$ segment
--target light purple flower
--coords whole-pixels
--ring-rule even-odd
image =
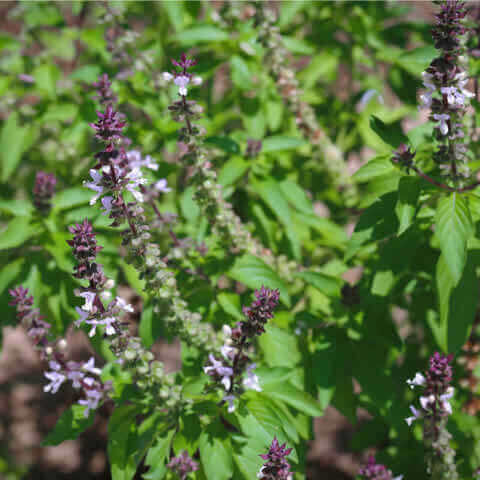
[[[249,365],[246,370],[247,377],[243,380],[243,384],[245,388],[254,390],[258,392],[262,391],[262,389],[259,382],[258,376],[254,373],[254,369],[256,368],[256,364],[254,363],[250,365]]]
[[[408,379],[406,382],[412,390],[415,386],[424,386],[426,381],[424,376],[421,373],[417,372],[414,378],[411,380]]]
[[[44,373],[45,377],[51,382],[43,387],[45,392],[51,392],[53,395],[57,392],[66,379],[66,376],[62,373],[60,373],[61,367],[58,363],[54,361],[50,361],[49,365],[52,370]]]
[[[154,190],[159,191],[157,192],[167,193],[171,191],[171,188],[168,187],[166,179],[159,179],[153,186]]]
[[[85,299],[85,303],[82,307],[82,309],[88,312],[92,312],[93,310],[93,302],[96,296],[96,294],[92,292],[88,291],[80,292],[79,296],[84,298]]]
[[[179,75],[175,77],[174,82],[179,88],[179,95],[184,96],[188,95],[187,94],[187,86],[190,82],[190,77],[185,75]]]
[[[109,215],[112,209],[112,203],[114,199],[113,196],[106,196],[101,199],[101,202],[104,210],[102,211],[103,215]]]
[[[235,397],[234,395],[227,395],[222,399],[228,404],[228,408],[227,409],[229,413],[232,413],[234,410],[235,412],[235,407],[234,403]]]
[[[90,169],[90,175],[93,181],[91,182],[84,182],[84,185],[88,188],[98,193],[93,196],[90,201],[90,205],[95,204],[98,199],[102,194],[104,189],[100,184],[102,180],[102,175],[99,171],[94,169]]]
[[[410,409],[413,415],[414,416],[408,417],[405,420],[408,426],[411,426],[412,422],[419,418],[420,418],[421,415],[419,410],[418,410],[412,405],[410,405]]]
[[[439,124],[439,128],[442,135],[447,135],[449,129],[447,121],[451,119],[449,114],[436,114],[436,113],[432,115],[434,119],[440,122]]]

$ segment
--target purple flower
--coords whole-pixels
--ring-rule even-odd
[[[91,225],[86,218],[82,223],[69,227],[69,231],[74,235],[72,240],[68,240],[66,243],[72,247],[72,252],[78,264],[74,267],[74,277],[82,279],[87,279],[93,282],[92,286],[102,284],[104,280],[103,272],[95,262],[96,256],[102,247],[97,244],[96,236]]]
[[[222,362],[217,360],[211,353],[209,356],[209,360],[211,364],[204,367],[204,372],[208,375],[219,381],[223,384],[226,391],[229,391],[231,386],[231,378],[233,375],[233,369],[229,366],[225,366]]]
[[[403,478],[403,474],[394,478],[391,471],[387,469],[385,465],[381,464],[377,464],[374,456],[370,456],[367,461],[367,465],[359,470],[359,475],[363,476],[365,479],[380,480],[400,480]]]
[[[51,371],[45,372],[45,377],[51,382],[44,387],[44,392],[50,392],[54,394],[58,391],[60,387],[66,380],[66,376],[60,372],[61,368],[60,364],[54,361],[50,361],[49,364]]]
[[[35,83],[35,80],[33,76],[26,74],[22,74],[19,74],[17,78],[25,83],[31,84]]]
[[[27,330],[28,335],[32,338],[34,342],[42,351],[42,356],[47,356],[46,351],[49,344],[47,336],[51,325],[44,320],[40,313],[39,309],[33,307],[33,296],[28,296],[28,290],[22,286],[19,286],[14,289],[9,290],[12,299],[9,303],[10,306],[16,306],[17,318],[24,326]]]
[[[101,103],[103,104],[116,102],[116,97],[111,88],[111,82],[109,79],[108,74],[104,74],[99,76],[98,81],[93,83],[92,86],[97,90],[97,94],[95,98]]]
[[[160,179],[153,185],[153,189],[158,192],[167,193],[171,191],[171,188],[168,187],[166,179]]]
[[[184,70],[185,71],[189,68],[194,66],[198,63],[197,62],[196,60],[192,58],[192,59],[187,58],[185,53],[182,53],[181,57],[179,61],[177,61],[173,59],[171,60],[172,64]]]
[[[291,474],[290,466],[286,459],[286,458],[291,452],[293,448],[286,448],[286,442],[281,446],[275,436],[267,454],[260,454],[261,458],[266,461],[257,475],[257,478],[268,480],[287,480]]]
[[[51,200],[55,192],[55,188],[57,183],[57,179],[53,174],[49,174],[41,171],[36,174],[35,184],[33,190],[34,204],[37,209],[44,214],[48,212],[51,208]]]
[[[171,459],[167,466],[171,471],[177,474],[180,478],[180,480],[185,480],[189,473],[193,472],[198,470],[198,463],[191,458],[185,450],[177,456]]]
[[[277,307],[279,299],[279,289],[270,289],[262,286],[260,290],[256,290],[255,293],[256,300],[248,307],[243,307],[242,311],[247,318],[247,320],[241,323],[242,333],[248,337],[259,335],[265,332],[264,326],[269,319],[273,318],[273,310]]]
[[[101,140],[110,143],[123,138],[122,132],[127,122],[122,121],[122,115],[116,111],[114,109],[112,105],[108,104],[106,107],[105,113],[97,112],[98,119],[96,123],[91,123],[90,125],[96,132],[95,137]]]

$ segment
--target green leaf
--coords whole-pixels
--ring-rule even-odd
[[[237,294],[224,292],[222,292],[217,295],[217,300],[219,304],[226,313],[239,320],[244,320],[245,317],[242,313],[240,298]]]
[[[34,208],[31,202],[25,199],[20,199],[4,200],[0,199],[0,211],[7,213],[14,216],[30,216],[34,209]]]
[[[206,25],[190,28],[179,33],[175,36],[175,40],[181,45],[192,45],[197,43],[201,43],[220,42],[226,41],[230,38],[227,32],[215,27]]]
[[[219,421],[209,425],[201,435],[199,441],[200,458],[207,478],[213,480],[227,480],[233,477],[233,465],[232,448],[228,437],[224,428]]]
[[[232,185],[245,174],[249,167],[249,165],[242,157],[238,156],[234,156],[225,163],[219,172],[218,181],[221,185],[226,186]]]
[[[455,192],[439,200],[436,215],[436,228],[435,232],[438,239],[443,256],[455,284],[460,280],[465,265],[467,254],[467,242],[473,231],[473,225],[467,201],[465,197]]]
[[[389,156],[382,155],[375,157],[369,161],[364,165],[353,175],[353,179],[357,182],[363,183],[392,172],[396,169],[395,168],[390,160]]]
[[[403,143],[408,144],[408,139],[402,131],[400,123],[396,122],[391,124],[386,124],[379,118],[374,115],[370,116],[370,126],[375,133],[387,144],[391,146],[394,149],[398,148],[399,145]]]
[[[330,297],[334,296],[339,298],[343,282],[341,279],[328,275],[319,272],[307,271],[301,271],[303,272],[298,272],[294,275],[303,279],[308,283],[313,286],[326,295]]]
[[[280,222],[285,226],[285,233],[290,242],[292,248],[292,252],[295,258],[299,261],[301,254],[301,246],[295,231],[292,227],[292,222],[290,208],[279,184],[272,179],[261,182],[257,182],[254,184],[256,192],[260,195],[262,199],[269,207],[277,217]]]
[[[304,41],[294,37],[283,36],[282,38],[284,43],[286,47],[291,53],[303,55],[312,55],[315,51],[315,46],[311,45]]]
[[[234,265],[228,274],[231,278],[244,284],[253,289],[259,288],[263,285],[270,288],[278,288],[280,292],[280,301],[290,309],[291,302],[286,285],[272,269],[259,258],[247,254],[237,259]]]
[[[83,65],[73,71],[70,77],[73,80],[77,80],[85,82],[89,84],[96,81],[101,73],[101,67],[97,65]]]
[[[289,203],[293,205],[297,210],[306,214],[310,214],[314,213],[312,203],[310,199],[307,196],[306,192],[296,183],[288,179],[283,181],[279,185],[284,195],[287,199]]]
[[[297,337],[293,334],[281,329],[270,323],[265,326],[266,332],[258,338],[259,345],[264,355],[266,363],[272,367],[293,367],[299,363],[301,359],[301,355],[298,348]],[[284,354],[288,351],[288,355]]]
[[[319,416],[323,415],[323,410],[317,401],[307,393],[298,389],[287,382],[284,383],[265,386],[264,393],[272,398],[280,400],[293,407],[301,412],[313,417]]]
[[[61,122],[72,120],[77,116],[79,108],[76,104],[64,103],[66,104],[51,105],[41,119],[44,122],[60,121]]]
[[[219,148],[227,153],[234,154],[240,154],[240,148],[237,142],[230,138],[225,136],[212,136],[205,139],[205,143],[213,145]]]
[[[143,344],[146,348],[150,348],[155,342],[164,332],[164,328],[163,323],[154,313],[152,305],[144,308],[142,314],[139,327],[139,334]]]
[[[108,429],[108,454],[111,467],[112,480],[131,480],[135,474],[139,463],[159,433],[159,427],[164,419],[163,414],[159,412],[149,415],[138,427],[136,423],[136,417],[139,413],[138,406],[132,405],[122,405],[116,408],[109,422]]]
[[[444,255],[442,253],[437,264],[436,274],[437,292],[438,290],[440,313],[440,325],[438,342],[443,350],[448,352],[455,353],[459,351],[466,341],[468,339],[475,316],[478,303],[478,281],[476,276],[474,259],[473,255],[469,255],[464,271],[457,285],[449,269]]]
[[[36,68],[33,73],[33,77],[35,78],[35,86],[40,90],[46,93],[48,97],[55,98],[57,93],[57,89],[56,85],[61,75],[60,71],[56,65],[52,63],[43,63]]]
[[[149,471],[142,476],[146,480],[161,480],[165,475],[167,471],[165,464],[169,456],[173,437],[175,434],[175,430],[171,429],[164,435],[157,438],[153,446],[148,451],[145,461],[146,466],[150,467]]]
[[[24,258],[20,258],[4,266],[0,271],[0,294],[2,294],[7,287],[11,285],[18,276],[22,270],[25,260]],[[18,285],[12,285],[12,287],[16,287]]]
[[[236,87],[242,90],[248,90],[252,88],[252,75],[249,69],[248,65],[243,58],[237,55],[233,55],[230,61],[231,69],[231,75],[232,81]]]
[[[87,204],[94,194],[89,190],[85,188],[81,187],[73,187],[62,191],[56,194],[55,198],[54,207],[55,210],[63,210],[71,208],[77,206]]]
[[[402,177],[399,182],[397,203],[395,208],[395,212],[399,221],[398,235],[401,235],[412,223],[415,213],[420,193],[420,184],[417,178],[411,177]]]
[[[85,407],[78,405],[73,405],[62,413],[54,428],[42,442],[42,446],[55,446],[67,440],[75,440],[83,432],[93,424],[95,417],[95,412],[91,411],[89,416],[84,416]]]
[[[273,136],[265,138],[262,142],[262,147],[261,152],[264,153],[283,151],[296,149],[305,144],[307,142],[304,140],[299,138],[283,136]]]
[[[1,180],[5,183],[16,169],[26,146],[25,144],[29,129],[28,127],[22,127],[18,125],[19,118],[17,113],[11,113],[4,124],[0,136],[0,144],[1,166],[2,173]]]
[[[38,229],[30,224],[30,219],[27,217],[16,217],[8,223],[7,228],[0,233],[0,250],[18,247],[24,243],[37,233]]]
[[[410,73],[416,76],[420,76],[422,72],[426,69],[433,59],[438,55],[438,51],[433,46],[429,45],[427,46],[419,47],[404,53],[396,59],[396,63]]]
[[[136,464],[132,458],[129,446],[134,438],[136,430],[136,415],[138,414],[137,407],[133,405],[121,405],[115,409],[109,421],[108,428],[108,444],[107,449],[111,470],[112,480],[131,480],[135,474],[136,468]]]

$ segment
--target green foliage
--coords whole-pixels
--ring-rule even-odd
[[[145,278],[129,260],[120,232],[91,200],[92,194],[85,186],[97,147],[90,126],[99,107],[90,84],[108,72],[126,120],[131,147],[152,156],[160,168],[144,173],[150,183],[166,178],[172,191],[154,200],[158,211],[143,203],[151,235],[188,309],[217,332],[246,318],[241,308],[253,302],[252,290],[265,286],[280,291],[280,306],[262,334],[249,346],[262,390],[241,392],[232,413],[204,371],[208,354],[181,339],[181,369],[168,375],[168,386],[182,398],[172,407],[165,391],[142,390],[138,383],[151,381],[151,372],[140,378],[123,369],[101,334],[90,340],[103,365],[102,381],[112,381],[112,411],[108,429],[108,456],[113,480],[129,480],[141,474],[145,480],[173,479],[166,464],[185,449],[200,466],[189,478],[200,480],[255,479],[274,436],[294,449],[289,458],[297,480],[304,478],[308,443],[313,437],[312,421],[332,405],[355,424],[359,407],[373,418],[356,426],[353,448],[381,450],[406,478],[425,478],[416,431],[407,430],[404,420],[412,399],[404,381],[425,367],[427,359],[437,349],[461,356],[464,344],[477,329],[480,201],[475,189],[454,192],[441,186],[442,173],[431,157],[436,141],[431,122],[418,126],[417,99],[422,73],[436,54],[430,40],[430,25],[407,15],[409,7],[392,2],[279,2],[279,49],[265,41],[261,17],[247,15],[248,2],[216,2],[163,1],[114,3],[122,11],[118,28],[139,30],[140,36],[122,36],[127,57],[117,62],[105,41],[104,5],[92,1],[71,4],[20,2],[22,35],[0,34],[2,73],[0,93],[4,98],[0,129],[0,289],[4,324],[15,325],[14,310],[7,306],[9,289],[21,284],[27,286],[52,327],[52,335],[63,335],[78,317],[79,298],[73,294],[83,283],[74,277],[68,227],[87,218],[92,222],[100,245],[99,262],[118,287],[136,299],[134,317],[143,349],[151,349],[159,340],[171,342],[178,333],[169,327],[168,306],[159,292],[147,291]],[[189,85],[188,100],[198,101],[205,160],[220,194],[255,241],[254,251],[225,244],[199,193],[197,159],[180,159],[179,124],[171,119],[168,108],[178,98],[178,88],[161,77],[184,50],[199,61],[191,72],[202,77],[202,86]],[[479,466],[477,419],[460,412],[463,400],[478,393],[460,389],[456,384],[451,427],[465,479]],[[94,414],[84,418],[84,408],[76,405],[64,411],[42,445],[55,445],[77,437],[94,424]],[[42,213],[35,208],[33,188],[37,171],[54,172],[58,181],[50,212]],[[410,146],[432,183],[392,163],[393,151],[403,143]],[[177,215],[176,222],[161,225],[157,212]],[[466,376],[459,361],[455,365],[455,383]],[[478,140],[468,140],[472,159],[477,158]],[[299,82],[296,88],[289,88],[284,68]],[[471,58],[472,78],[480,72],[480,61]],[[258,151],[249,151],[252,139],[260,142]]]

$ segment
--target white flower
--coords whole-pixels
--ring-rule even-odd
[[[98,171],[94,169],[90,169],[90,175],[93,181],[94,182],[84,182],[84,185],[88,188],[92,190],[97,192],[97,194],[93,196],[91,200],[90,201],[90,205],[92,205],[96,203],[96,202],[103,192],[103,186],[100,185],[101,180],[103,175]]]
[[[95,367],[94,362],[95,362],[94,357],[91,357],[82,367],[82,369],[83,371],[92,373],[96,375],[100,375],[101,371],[100,369]]]
[[[263,473],[265,468],[265,466],[262,466],[260,470],[257,474],[257,478],[260,479],[265,478],[266,475]]]
[[[415,386],[421,386],[425,385],[426,380],[424,376],[422,374],[417,372],[414,378],[410,380],[409,378],[406,382],[412,390],[414,387]]]
[[[418,418],[420,417],[420,412],[412,405],[410,405],[410,409],[413,414],[413,416],[409,417],[408,416],[405,420],[408,426],[411,426],[412,422]]]
[[[427,397],[425,396],[421,396],[419,400],[421,405],[424,410],[429,410],[429,407],[435,403],[435,398],[433,394]]]
[[[51,361],[49,364],[53,371],[45,372],[44,374],[46,378],[51,382],[43,387],[44,392],[50,392],[54,394],[59,390],[60,386],[64,383],[66,379],[65,375],[59,372],[61,367],[57,362]]]
[[[131,304],[127,304],[127,302],[122,298],[117,296],[116,299],[116,304],[121,310],[132,313],[134,312],[134,310]]]
[[[82,309],[88,312],[92,312],[93,308],[93,302],[96,296],[96,294],[92,292],[88,291],[84,292],[82,292],[78,295],[85,299],[85,303],[82,307]]]
[[[106,196],[101,199],[101,202],[104,209],[103,214],[104,215],[109,215],[112,209],[113,196]]]
[[[232,395],[227,395],[222,399],[228,403],[228,409],[227,409],[229,413],[232,413],[235,409],[234,401],[235,397]]]
[[[429,108],[431,107],[432,101],[432,92],[430,91],[428,91],[423,94],[420,95],[420,100],[424,107]]]
[[[203,81],[203,79],[199,76],[194,76],[191,81],[193,85],[198,86],[202,85]]]
[[[449,114],[436,114],[436,113],[432,115],[434,119],[440,122],[439,127],[440,131],[442,135],[446,135],[448,133],[449,129],[447,121],[451,118]]]
[[[162,76],[164,80],[164,81],[168,82],[172,80],[173,79],[173,75],[171,73],[167,72],[163,72],[162,75]]]
[[[114,317],[105,317],[101,323],[101,324],[105,325],[106,329],[105,328],[105,333],[110,336],[110,335],[114,335],[116,332],[116,328],[115,330],[114,324],[116,320]]]
[[[423,83],[426,88],[432,91],[432,92],[436,90],[436,86],[435,85],[432,81],[433,80],[433,76],[430,74],[426,72],[424,72],[422,73],[423,79]]]
[[[174,82],[179,88],[179,95],[184,96],[188,95],[187,94],[187,88],[186,88],[190,81],[190,77],[189,77],[185,75],[180,75],[175,77]]]
[[[256,367],[256,366],[255,362],[247,367],[246,374],[247,372],[247,376],[248,377],[243,380],[243,384],[245,388],[254,390],[259,392],[263,390],[262,389],[259,382],[258,376],[253,371]]]
[[[72,381],[72,384],[73,388],[78,389],[82,386],[81,382],[84,377],[84,373],[80,371],[76,370],[70,372],[68,372],[67,376],[70,381]]]
[[[85,406],[86,408],[84,412],[84,417],[88,417],[90,413],[90,410],[97,408],[100,401],[102,397],[102,392],[94,389],[86,390],[86,399],[81,399],[77,402],[81,405]]]
[[[167,185],[167,180],[165,179],[160,179],[160,180],[156,182],[153,186],[154,190],[159,191],[157,192],[167,193],[171,191],[171,187],[170,189]]]
[[[449,86],[451,87],[442,87],[440,90],[442,94],[447,96],[447,100],[450,105],[459,105],[463,106],[464,104],[465,96],[453,86]]]
[[[79,307],[75,307],[76,312],[80,315],[80,318],[76,320],[75,320],[74,324],[78,327],[89,318],[89,312],[87,312]]]
[[[143,197],[142,193],[137,190],[138,186],[147,182],[143,177],[141,172],[139,168],[135,167],[124,177],[127,178],[129,182],[125,187],[134,197],[138,202],[143,202]]]
[[[145,167],[155,171],[158,170],[158,164],[148,155],[143,158],[139,150],[131,150],[126,152],[127,158],[131,167],[134,168],[140,168]]]

